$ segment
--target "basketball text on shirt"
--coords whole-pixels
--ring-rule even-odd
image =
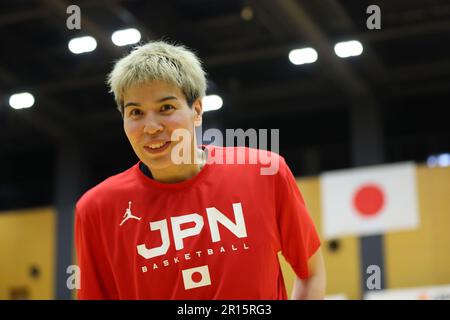
[[[218,227],[218,223],[222,224],[238,238],[243,238],[247,237],[247,233],[241,203],[232,203],[235,220],[235,224],[225,215],[216,208],[212,207],[206,208],[208,223],[212,242],[219,242],[221,238]],[[171,221],[171,229],[176,251],[180,250],[184,248],[183,239],[200,234],[201,230],[203,229],[204,223],[203,217],[196,213],[169,218]],[[143,244],[136,245],[138,254],[146,259],[149,259],[166,254],[170,246],[170,240],[167,219],[161,220],[149,223],[151,231],[159,230],[161,235],[162,242],[161,246],[149,249]],[[191,228],[181,229],[181,225],[187,223],[195,222],[195,226]]]

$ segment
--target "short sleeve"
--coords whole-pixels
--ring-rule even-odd
[[[292,173],[285,161],[280,155],[280,163],[279,170],[276,176],[277,208],[277,219],[282,253],[299,278],[305,279],[309,277],[308,262],[309,258],[315,253],[320,246],[320,240],[313,221],[307,209],[303,198]]]
[[[112,272],[111,267],[108,262],[105,251],[99,236],[99,226],[91,221],[90,216],[83,210],[77,206],[75,210],[75,241],[78,264],[80,271],[80,287],[77,293],[77,298],[80,300],[90,299],[88,300],[98,300],[117,299],[118,297]]]

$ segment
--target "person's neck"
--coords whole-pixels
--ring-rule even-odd
[[[205,152],[201,149],[197,149],[198,151],[195,155],[197,160],[192,164],[181,164],[177,165],[175,164],[169,167],[162,170],[150,170],[153,179],[159,182],[166,183],[175,183],[184,181],[190,179],[198,174],[201,170],[206,162],[207,152],[205,147]]]

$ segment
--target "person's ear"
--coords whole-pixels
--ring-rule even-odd
[[[193,103],[194,117],[194,124],[196,128],[202,124],[202,114],[203,110],[202,105],[202,100],[203,99],[199,98]]]

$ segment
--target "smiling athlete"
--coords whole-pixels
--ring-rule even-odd
[[[158,41],[137,48],[116,63],[108,79],[110,87],[123,118],[124,131],[139,161],[129,169],[109,178],[85,193],[77,203],[75,228],[76,248],[81,274],[81,287],[78,292],[78,299],[288,299],[277,253],[282,253],[296,274],[292,299],[322,299],[325,291],[325,273],[318,235],[291,171],[282,156],[268,151],[242,147],[220,147],[209,145],[197,145],[194,129],[202,123],[202,102],[206,89],[205,73],[197,56],[185,47]],[[260,161],[229,162],[239,152],[244,159],[268,157],[278,163],[278,170],[272,174],[261,174],[264,164]]]

